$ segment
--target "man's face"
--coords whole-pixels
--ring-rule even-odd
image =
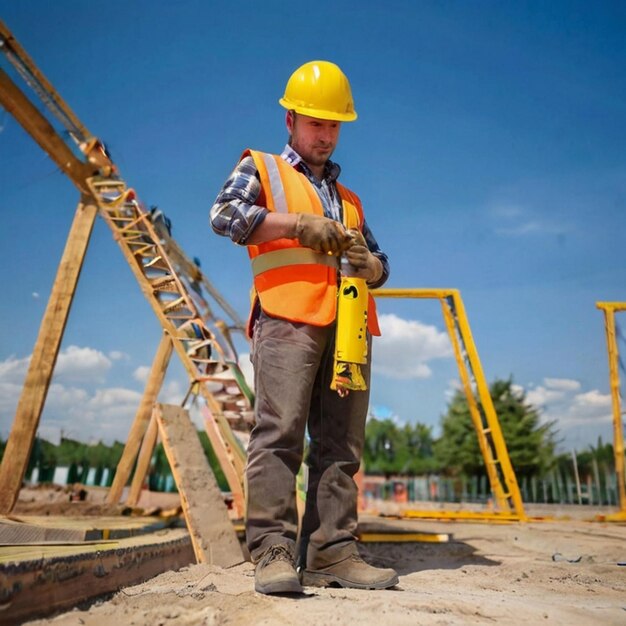
[[[341,123],[336,121],[320,119],[300,114],[295,114],[290,110],[286,116],[287,127],[291,137],[291,145],[306,163],[315,166],[323,166],[332,154],[338,141]]]

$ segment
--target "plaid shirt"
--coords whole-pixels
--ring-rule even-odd
[[[230,237],[237,244],[245,245],[248,238],[254,230],[265,218],[269,211],[266,207],[255,204],[260,194],[261,186],[258,171],[251,156],[247,156],[236,166],[218,195],[210,211],[210,220],[212,228],[217,234]],[[326,164],[322,181],[316,178],[310,169],[297,153],[288,144],[281,155],[284,160],[306,176],[316,190],[320,198],[325,216],[342,222],[343,212],[341,200],[334,184],[341,171],[340,166],[329,160]],[[369,288],[377,288],[384,284],[389,275],[389,262],[386,254],[381,249],[364,219],[362,232],[369,249],[382,263],[383,271],[381,278],[375,283]]]

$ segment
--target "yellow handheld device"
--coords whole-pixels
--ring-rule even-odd
[[[367,364],[367,325],[368,291],[365,279],[342,275],[338,293],[338,302],[334,360],[334,371],[330,389],[337,390],[340,395],[345,396],[351,390],[366,390],[367,386],[358,365]]]

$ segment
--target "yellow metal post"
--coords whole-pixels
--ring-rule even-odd
[[[518,520],[526,519],[524,508],[519,488],[485,378],[464,307],[459,291],[455,289],[396,289],[385,288],[372,291],[373,297],[431,299],[440,300],[444,318],[453,348],[463,386],[490,482],[498,506],[504,514],[512,511],[511,518]],[[472,382],[472,377],[484,414],[484,421],[479,409]],[[459,511],[450,515],[463,519],[468,512]]]
[[[499,464],[507,490],[504,495],[509,499],[515,512],[521,517],[525,516],[523,504],[516,478],[497,416],[471,332],[462,300],[459,292],[455,291],[451,296],[454,302],[460,333],[465,345],[468,357],[476,383],[478,393],[485,415],[487,426],[483,432],[491,434],[492,443],[495,449],[495,458],[490,462]]]
[[[595,306],[604,312],[609,366],[609,374],[612,399],[614,442],[615,470],[617,479],[620,513],[616,516],[622,521],[626,515],[626,495],[623,428],[620,393],[620,384],[618,366],[619,355],[615,329],[615,311],[626,311],[626,303],[612,302],[597,302]]]
[[[479,445],[485,464],[488,476],[498,507],[508,512],[510,508],[497,472],[494,456],[484,431],[483,419],[478,406],[465,360],[463,356],[454,316],[445,298],[441,298],[441,304],[444,318],[452,344],[461,380],[462,386],[466,396],[470,413],[478,439]]]

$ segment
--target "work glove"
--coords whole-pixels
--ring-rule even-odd
[[[347,232],[351,236],[352,245],[344,252],[344,256],[352,267],[352,275],[356,277],[363,278],[369,283],[374,283],[381,277],[383,269],[381,261],[369,251],[365,240],[361,232],[356,229],[351,229]]]
[[[333,220],[325,217],[311,214],[300,213],[297,218],[296,225],[296,237],[302,245],[321,253],[328,254],[338,255],[350,247],[352,240],[350,236],[339,222]]]

